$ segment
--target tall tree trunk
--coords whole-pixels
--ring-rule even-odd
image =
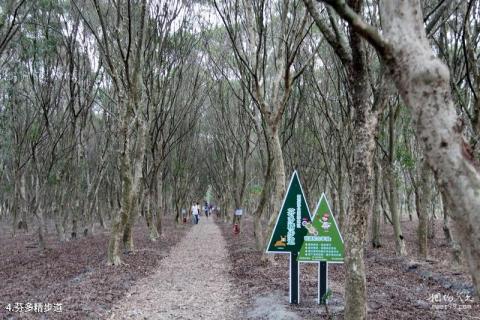
[[[164,210],[163,205],[163,196],[164,198],[163,189],[163,181],[162,179],[158,179],[154,189],[155,193],[155,199],[159,202],[157,203],[156,204],[157,211],[156,222],[156,228],[159,235],[160,236],[161,236],[163,231],[163,226],[162,228]]]
[[[405,245],[405,241],[403,235],[401,227],[401,223],[400,214],[398,206],[398,193],[396,180],[393,165],[389,163],[387,169],[386,167],[389,192],[389,204],[393,225],[395,241],[396,254],[400,256],[404,256],[407,254]]]
[[[72,239],[76,239],[76,238],[78,234],[78,217],[80,209],[79,210],[80,207],[79,200],[77,199],[72,209],[72,213],[71,217],[72,217],[71,236]]]
[[[256,246],[257,250],[264,251],[265,244],[264,239],[265,239],[262,221],[268,199],[268,195],[270,194],[270,190],[272,175],[272,162],[270,161],[270,157],[268,157],[267,162],[266,170],[264,178],[264,183],[260,197],[258,205],[254,213],[254,234]]]
[[[398,190],[395,171],[394,165],[395,153],[395,113],[391,104],[390,103],[389,110],[390,108],[389,123],[389,153],[388,162],[386,170],[389,190],[389,204],[393,225],[395,241],[396,254],[400,256],[404,256],[407,254],[401,226],[401,212],[399,211]]]
[[[26,218],[25,201],[26,197],[25,186],[25,175],[18,167],[15,171],[14,182],[14,196],[12,208],[13,214],[13,235],[15,235],[17,229],[23,229],[26,233],[28,230],[28,226]],[[18,221],[18,218],[21,214],[20,221]]]
[[[420,165],[419,171],[418,187],[417,185],[418,190],[416,194],[416,203],[418,219],[419,220],[417,232],[418,240],[418,247],[420,256],[424,259],[427,259],[428,255],[428,221],[429,211],[428,207],[430,202],[430,192],[431,184],[429,178],[429,170],[430,170],[426,161],[422,161]]]
[[[382,211],[381,204],[381,190],[380,183],[381,169],[381,165],[375,162],[374,167],[374,201],[374,206],[372,218],[372,223],[371,228],[372,226],[371,239],[372,247],[377,248],[381,247],[380,232],[381,215]]]
[[[121,203],[119,215],[115,217],[112,226],[107,255],[108,262],[107,263],[111,265],[117,265],[121,264],[120,249],[120,244],[125,225],[127,224],[132,207],[132,185],[133,181],[132,172],[132,167],[130,159],[130,152],[131,147],[129,126],[132,118],[132,111],[130,106],[125,106],[122,114],[121,127],[120,161],[121,198]]]
[[[280,138],[277,125],[267,125],[268,138],[270,141],[273,169],[273,178],[275,182],[272,195],[272,205],[273,205],[270,217],[269,218],[266,235],[270,235],[273,230],[277,215],[279,213],[285,193],[286,176],[285,175],[285,168],[282,149]]]
[[[133,228],[140,209],[140,205],[142,201],[143,189],[142,191],[143,171],[143,160],[145,153],[145,129],[141,123],[139,131],[139,139],[136,153],[138,153],[134,159],[134,173],[133,182],[131,190],[131,206],[130,211],[128,218],[124,227],[123,237],[123,241],[124,251],[130,253],[134,252],[133,232]]]
[[[71,214],[70,210],[68,210],[68,206],[69,207],[66,201],[64,200],[61,204],[60,208],[61,216],[64,218],[62,219],[61,220],[62,228],[64,231],[66,240],[68,240],[68,237],[66,237],[66,231],[68,228],[69,215]]]
[[[151,241],[155,241],[158,239],[159,235],[156,227],[155,220],[155,216],[153,212],[155,209],[154,210],[155,205],[152,205],[154,197],[155,196],[153,190],[150,188],[146,188],[145,193],[145,215],[147,224],[149,231],[149,238]]]
[[[372,209],[372,182],[373,178],[372,165],[375,144],[374,139],[378,119],[378,115],[371,112],[368,101],[369,93],[367,74],[365,49],[359,34],[350,27],[350,43],[353,59],[349,69],[349,89],[352,94],[352,101],[355,112],[354,117],[354,143],[352,173],[352,199],[351,209],[347,217],[345,233],[345,320],[365,320],[367,315],[366,304],[366,280],[364,260],[364,247],[366,236],[368,217]],[[352,0],[348,2],[357,13],[362,12],[363,0]]]
[[[428,239],[433,240],[435,237],[435,226],[436,218],[435,209],[433,206],[429,206],[428,217],[428,226],[427,231]]]
[[[14,175],[14,192],[12,204],[12,215],[13,215],[12,219],[13,223],[12,228],[12,235],[15,236],[17,228],[18,218],[18,217],[20,210],[20,176],[19,171],[16,167]]]
[[[340,230],[343,230],[345,218],[344,198],[343,187],[343,177],[344,173],[342,170],[342,161],[341,152],[342,151],[338,150],[337,166],[337,186],[338,208],[338,214],[339,226]]]
[[[39,245],[39,249],[44,251],[46,247],[44,233],[44,227],[45,223],[44,218],[42,205],[41,201],[40,180],[39,176],[37,175],[35,179],[35,196],[34,213],[37,218],[37,230]]]
[[[55,221],[55,226],[60,243],[65,241],[65,230],[63,222],[64,212],[66,193],[65,189],[61,189],[63,190],[60,190],[59,203],[57,202],[54,204],[54,208],[53,212]]]
[[[460,266],[462,262],[461,251],[460,247],[458,243],[454,238],[450,230],[450,225],[448,211],[448,207],[444,199],[443,192],[442,195],[442,201],[444,213],[443,228],[444,234],[446,239],[450,246],[450,250],[453,261],[454,268]]]
[[[98,194],[95,198],[95,211],[96,215],[98,218],[100,225],[100,226],[104,231],[106,228],[106,226],[105,219],[102,212],[101,208],[99,204],[99,199]]]

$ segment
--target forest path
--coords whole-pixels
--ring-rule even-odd
[[[208,218],[202,216],[198,225],[194,225],[182,240],[170,250],[170,254],[161,261],[156,272],[152,275],[141,280],[113,307],[110,319],[234,319],[239,296],[235,291],[228,272],[231,267],[225,241],[218,226],[214,222],[212,217]]]

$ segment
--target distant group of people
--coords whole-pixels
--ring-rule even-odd
[[[200,215],[202,210],[198,202],[194,202],[191,207],[191,211],[190,211],[192,215],[194,224],[198,224]],[[214,212],[215,208],[212,204],[208,204],[206,201],[203,206],[203,210],[204,214],[207,218]]]

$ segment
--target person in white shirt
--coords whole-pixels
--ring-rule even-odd
[[[194,218],[195,224],[198,224],[199,218],[199,212],[200,210],[198,202],[195,205],[195,202],[192,206],[191,211]]]

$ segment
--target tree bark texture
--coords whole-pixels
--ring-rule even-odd
[[[390,46],[391,53],[386,58],[397,87],[405,103],[410,107],[417,132],[417,136],[423,147],[429,164],[435,174],[439,188],[443,194],[453,221],[454,229],[459,240],[478,294],[480,285],[480,175],[478,163],[469,151],[462,135],[462,129],[458,122],[451,94],[449,69],[433,53],[426,36],[420,0],[389,1],[382,0],[381,14],[385,37]]]
[[[374,193],[373,197],[374,207],[372,216],[371,235],[371,242],[373,248],[377,248],[381,247],[381,242],[380,237],[381,239],[380,229],[382,208],[381,207],[381,184],[380,186],[381,166],[377,162],[374,166]]]
[[[357,320],[366,319],[367,315],[366,304],[366,278],[364,260],[364,246],[366,239],[367,224],[369,215],[372,210],[372,189],[373,175],[372,164],[375,145],[374,139],[378,116],[372,112],[369,103],[369,86],[367,74],[365,49],[360,35],[350,27],[350,43],[353,59],[349,69],[349,89],[352,95],[352,100],[354,111],[354,143],[352,177],[352,202],[346,224],[345,233],[345,320]],[[356,12],[362,12],[363,0],[353,0],[348,3]]]
[[[428,222],[430,198],[430,191],[431,185],[429,179],[429,168],[426,162],[422,161],[419,169],[418,190],[416,194],[417,199],[416,200],[417,213],[419,222],[417,231],[418,241],[418,247],[420,256],[424,259],[427,259],[428,253]]]

